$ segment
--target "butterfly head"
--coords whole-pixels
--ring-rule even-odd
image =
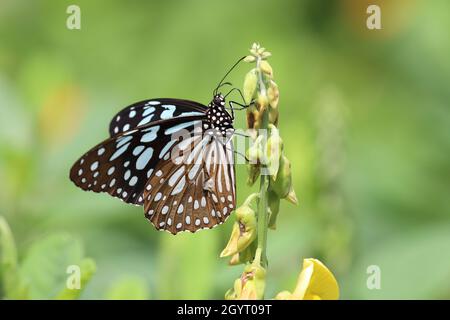
[[[218,93],[214,95],[213,99],[211,104],[214,106],[224,106],[225,104],[225,97],[220,93]]]

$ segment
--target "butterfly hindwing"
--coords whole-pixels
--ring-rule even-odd
[[[149,179],[144,192],[144,198],[145,202],[144,209],[146,217],[153,223],[156,228],[166,230],[174,234],[185,230],[193,232],[205,228],[211,228],[224,222],[235,207],[235,196],[233,148],[231,139],[225,144],[212,136],[200,134],[193,134],[190,139],[179,143],[172,149],[171,162],[164,162],[157,166]]]
[[[161,99],[154,99],[141,101],[133,104],[123,109],[114,116],[111,121],[109,127],[110,136],[131,130],[139,126],[144,126],[156,121],[165,120],[178,117],[197,116],[203,115],[206,111],[207,107],[199,103],[187,100],[163,98]]]

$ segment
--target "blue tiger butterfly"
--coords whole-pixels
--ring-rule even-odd
[[[225,96],[217,91],[222,85],[232,85],[223,80],[243,58],[241,58],[224,76],[214,91],[212,101],[207,105],[188,100],[167,98],[144,100],[128,106],[115,115],[109,125],[110,137],[88,151],[70,169],[70,178],[77,186],[86,191],[105,192],[128,203],[144,207],[145,217],[159,230],[165,230],[173,234],[183,231],[195,232],[200,229],[211,228],[224,222],[236,206],[236,193],[233,143],[231,138],[234,133],[233,123],[234,119],[233,102],[243,107],[247,106],[229,100],[231,115],[225,107],[227,95],[238,88],[233,89]]]

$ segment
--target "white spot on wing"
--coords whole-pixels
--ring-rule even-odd
[[[183,173],[184,173],[185,167],[186,166],[182,166],[171,176],[168,182],[168,183],[170,186],[174,186],[175,184]]]
[[[163,119],[169,119],[173,117],[173,114],[176,109],[176,106],[172,105],[162,105],[162,107],[166,109],[161,114],[160,118]]]
[[[136,184],[138,180],[139,179],[135,176],[134,176],[130,179],[129,184],[131,186],[137,185]]]
[[[128,143],[124,145],[120,148],[116,150],[112,156],[111,156],[109,160],[112,161],[114,160],[124,153],[127,149],[130,144],[131,143]]]
[[[146,124],[150,122],[154,115],[152,114],[144,118],[139,122],[137,126],[141,126]]]
[[[150,160],[151,160],[153,153],[153,148],[149,147],[138,157],[138,158],[136,162],[136,169],[141,170],[145,168]]]
[[[115,147],[119,148],[126,143],[130,141],[133,137],[131,136],[123,136],[121,137],[116,140],[117,144],[117,146]]]
[[[133,151],[133,156],[134,154],[136,156],[140,154],[145,147],[143,145],[139,145],[135,147]]]
[[[179,193],[183,190],[185,186],[186,180],[185,176],[183,176],[181,180],[178,183],[173,190],[172,189],[171,195],[175,195]]]
[[[189,172],[188,176],[190,180],[192,180],[196,177],[197,173],[201,166],[202,165],[196,164],[194,164]]]
[[[140,141],[143,142],[150,142],[156,139],[158,130],[159,130],[160,126],[155,126],[144,130],[142,131],[147,132],[142,137]]]
[[[156,109],[153,107],[149,107],[143,112],[142,116],[145,117],[153,113]],[[148,104],[150,104],[149,102]]]
[[[92,163],[90,167],[91,171],[95,171],[98,167],[99,162],[98,161],[94,161],[96,162]]]
[[[159,155],[159,158],[162,159],[164,157],[171,147],[177,140],[173,139],[175,140],[172,140],[164,146]]]

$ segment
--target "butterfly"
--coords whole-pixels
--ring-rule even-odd
[[[236,207],[236,189],[233,142],[232,138],[234,131],[233,123],[234,119],[233,104],[230,100],[231,115],[225,106],[226,97],[233,89],[225,96],[218,92],[219,88],[229,82],[222,83],[225,78],[241,59],[230,69],[213,92],[213,98],[208,105],[189,100],[166,98],[146,100],[135,103],[123,109],[114,116],[109,125],[110,137],[89,150],[75,162],[70,171],[70,178],[75,185],[86,191],[105,192],[128,203],[144,207],[145,217],[159,230],[165,230],[173,234],[183,231],[195,232],[200,229],[211,228],[224,222]]]

